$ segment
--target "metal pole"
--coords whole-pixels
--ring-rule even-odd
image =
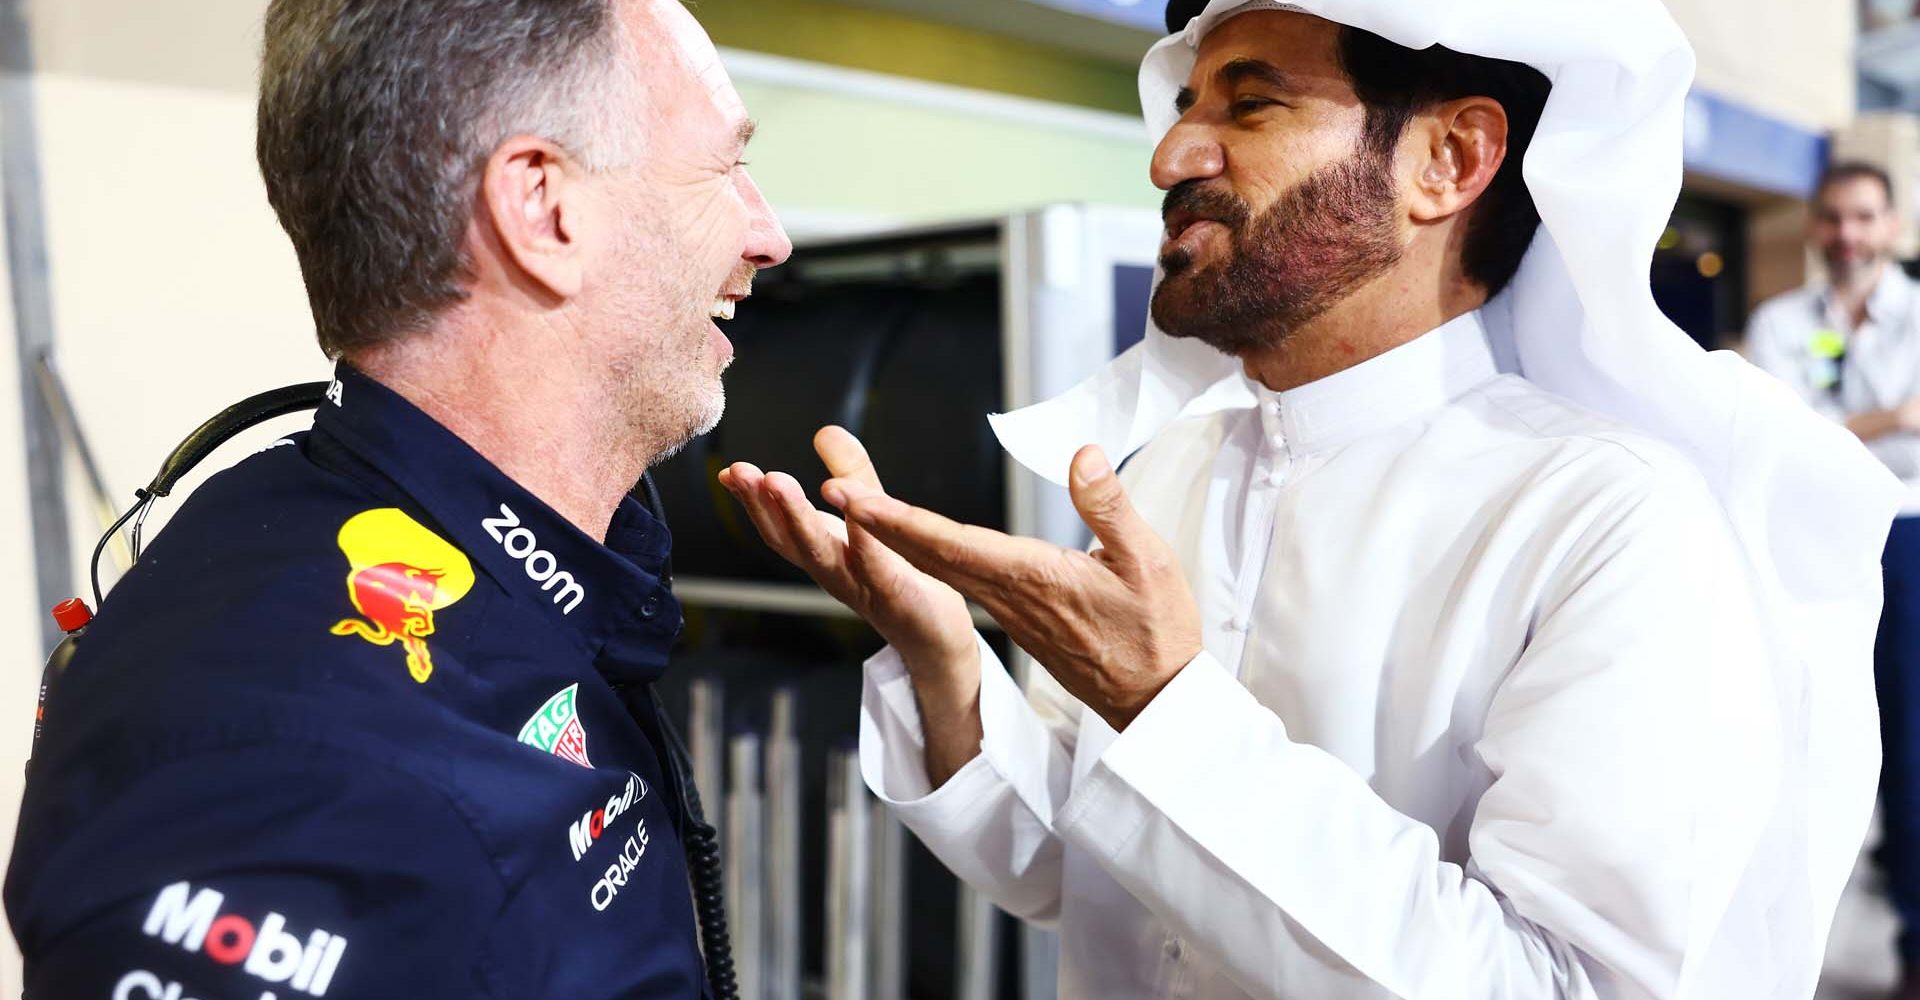
[[[857,755],[850,751],[833,751],[828,763],[829,838],[827,956],[827,1000],[868,1000],[869,946],[871,931],[869,868],[871,845],[868,808]]]
[[[119,518],[120,513],[83,429],[64,381],[50,356],[42,356],[37,362],[35,375],[45,404],[53,416],[58,437],[71,447],[87,480],[88,492],[97,522],[97,531],[109,531]],[[122,572],[131,567],[134,558],[126,534],[116,533],[108,547]]]
[[[884,803],[868,795],[872,847],[870,887],[872,891],[869,996],[872,1000],[907,1000],[905,828]]]
[[[763,904],[766,886],[760,737],[745,732],[729,740],[730,778],[726,802],[727,827],[724,832],[727,849],[727,899],[733,932],[732,939],[739,996],[744,1000],[764,1000],[763,975],[765,951]]]
[[[725,758],[723,712],[724,694],[719,679],[703,677],[692,681],[689,687],[688,740],[694,781],[704,802],[725,803],[723,779]]]
[[[30,30],[25,12],[25,0],[0,0],[0,196],[13,305],[18,376],[27,451],[27,477],[31,513],[37,598],[42,610],[75,595],[72,573],[72,549],[65,502],[61,444],[54,419],[36,382],[40,359],[52,351],[54,332],[41,183]],[[38,614],[44,649],[52,649],[61,634],[48,614]]]
[[[765,775],[768,837],[767,948],[766,1000],[803,1000],[803,982],[801,873],[802,763],[797,731],[796,694],[785,688],[773,696]]]
[[[999,977],[999,912],[992,902],[977,890],[963,883],[960,887],[958,906],[959,911],[958,958],[955,993],[956,1000],[992,1000],[996,996]]]

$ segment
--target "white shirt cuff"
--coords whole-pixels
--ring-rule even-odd
[[[1101,754],[1088,774],[1077,782],[1057,817],[1056,832],[1096,856],[1111,859],[1120,855],[1153,812],[1168,813],[1190,798],[1229,802],[1235,790],[1215,788],[1207,776],[1240,773],[1220,764],[1242,754],[1247,734],[1274,726],[1278,720],[1230,673],[1204,650],[1174,677]]]
[[[1067,789],[1051,789],[1055,771],[1047,766],[1051,756],[1060,752],[1051,735],[985,639],[977,636],[981,665],[980,707],[983,736],[980,752],[937,789],[931,789],[926,770],[924,729],[905,663],[890,645],[865,662],[860,741],[862,775],[875,795],[907,818],[939,823],[967,812],[1003,783],[1011,786],[1022,802],[1042,824],[1050,827],[1055,804]]]

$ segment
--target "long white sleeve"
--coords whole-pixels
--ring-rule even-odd
[[[1634,491],[1581,537],[1542,597],[1534,636],[1487,708],[1480,735],[1457,750],[1440,741],[1427,752],[1472,755],[1494,780],[1464,814],[1471,860],[1464,867],[1441,860],[1436,830],[1394,810],[1349,766],[1316,747],[1290,740],[1286,725],[1207,654],[1192,662],[1102,755],[1055,816],[1054,831],[1075,849],[1086,851],[1135,897],[1213,959],[1243,989],[1260,998],[1398,997],[1419,1000],[1715,997],[1693,982],[1772,807],[1780,773],[1778,719],[1761,636],[1736,552],[1705,490]],[[1770,996],[1768,955],[1754,950],[1747,996]]]
[[[1061,899],[1062,845],[1052,832],[1053,818],[1068,792],[1074,738],[1082,709],[1048,678],[1033,685],[1031,702],[1022,694],[989,645],[980,638],[982,751],[938,789],[930,789],[925,764],[925,743],[917,704],[904,664],[890,646],[866,663],[861,713],[859,753],[865,782],[954,874],[1012,914],[1043,924],[1057,918]]]

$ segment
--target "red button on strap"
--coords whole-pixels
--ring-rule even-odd
[[[52,609],[52,615],[58,626],[65,632],[74,632],[86,626],[94,615],[85,602],[79,598],[74,598],[61,602]]]

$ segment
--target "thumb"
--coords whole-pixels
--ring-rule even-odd
[[[1088,445],[1076,453],[1070,466],[1069,487],[1072,500],[1080,516],[1109,554],[1130,563],[1145,554],[1147,547],[1158,541],[1157,536],[1133,506],[1124,489],[1099,445]]]
[[[858,438],[843,428],[830,425],[819,429],[813,440],[816,451],[832,478],[857,480],[877,490],[883,489],[868,452]]]

